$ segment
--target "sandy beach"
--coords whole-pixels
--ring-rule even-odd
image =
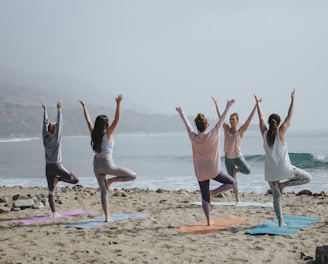
[[[38,209],[27,208],[23,210],[0,213],[0,227],[1,233],[0,242],[0,263],[280,263],[314,263],[316,247],[328,245],[328,198],[323,194],[311,194],[297,195],[293,193],[283,193],[283,215],[298,215],[321,218],[318,222],[291,235],[282,236],[262,235],[248,235],[247,231],[269,220],[275,219],[273,207],[239,206],[212,206],[212,216],[216,217],[229,215],[238,216],[247,216],[248,220],[221,230],[205,234],[195,234],[181,233],[177,231],[178,227],[191,225],[205,218],[201,207],[190,203],[200,200],[200,192],[174,191],[160,190],[154,191],[133,189],[125,190],[115,190],[110,191],[111,214],[118,214],[124,212],[148,214],[147,218],[124,220],[105,224],[100,227],[91,229],[79,229],[72,227],[66,227],[62,224],[83,220],[102,215],[99,189],[87,188],[80,187],[59,187],[57,193],[57,209],[59,213],[70,210],[84,210],[96,212],[93,216],[83,215],[73,219],[59,219],[55,221],[30,225],[18,223],[11,223],[14,219],[51,213],[48,206]],[[11,206],[13,195],[47,196],[47,188],[26,188],[18,187],[0,187],[0,207]],[[241,196],[242,201],[265,202],[272,202],[272,196],[268,194],[260,194],[248,193]],[[227,192],[223,197],[215,197],[214,201],[233,201],[233,195]]]

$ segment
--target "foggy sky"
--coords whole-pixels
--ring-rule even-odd
[[[290,101],[290,93],[294,87],[296,91],[295,111],[291,129],[328,129],[328,125],[325,121],[328,80],[327,74],[328,54],[328,2],[323,0],[265,1],[175,0],[128,0],[106,1],[66,0],[49,1],[45,0],[0,0],[0,34],[1,38],[0,63],[4,67],[31,72],[68,76],[104,88],[115,94],[122,93],[124,97],[134,101],[157,113],[176,115],[175,106],[181,105],[188,116],[202,112],[210,117],[216,117],[214,105],[211,100],[211,96],[218,98],[222,110],[225,106],[227,99],[236,98],[236,103],[230,111],[240,113],[241,122],[245,121],[255,103],[253,93],[263,98],[262,108],[266,117],[273,112],[280,114],[282,118],[286,116]],[[254,116],[253,123],[258,123],[258,117]],[[113,104],[113,99],[109,97],[109,103]]]

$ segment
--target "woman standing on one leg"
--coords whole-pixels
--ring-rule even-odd
[[[226,168],[228,174],[232,176],[237,181],[237,173],[250,174],[250,166],[242,154],[240,144],[243,137],[251,122],[256,110],[256,105],[255,105],[246,121],[242,126],[238,127],[239,119],[238,113],[234,113],[230,115],[230,126],[225,122],[223,123],[224,135],[224,141],[225,163]],[[236,205],[240,204],[240,199],[239,194],[238,187],[233,189],[235,195],[236,201]],[[212,98],[215,104],[218,116],[221,117],[221,113],[216,99],[213,96]]]
[[[198,133],[195,132],[186,117],[182,108],[180,107],[176,107],[177,112],[179,113],[186,127],[192,146],[193,160],[195,172],[200,188],[202,199],[202,205],[204,213],[207,219],[207,224],[211,226],[210,206],[212,197],[220,193],[236,187],[237,182],[230,176],[221,171],[220,157],[219,134],[221,128],[225,117],[229,109],[235,101],[233,100],[227,102],[226,108],[222,115],[222,116],[211,130],[208,131],[209,125],[206,118],[203,114],[199,113],[194,120],[198,131]],[[223,184],[210,192],[210,179],[214,180]]]
[[[111,125],[109,125],[109,118],[105,115],[99,115],[96,119],[94,125],[93,125],[85,104],[81,99],[80,102],[83,108],[84,114],[91,136],[91,143],[93,150],[95,153],[93,164],[94,164],[94,172],[98,182],[101,192],[101,201],[103,210],[105,214],[105,221],[109,223],[110,219],[108,196],[108,192],[110,188],[111,183],[116,182],[131,181],[136,179],[136,173],[126,168],[117,166],[113,160],[113,148],[114,144],[113,133],[120,119],[120,104],[122,100],[122,95],[119,95],[115,98],[116,102],[116,110],[115,117]],[[107,178],[106,175],[112,175],[116,177]]]
[[[62,181],[67,183],[76,184],[79,182],[78,178],[74,174],[63,167],[62,162],[61,143],[61,139],[63,128],[62,106],[62,102],[57,102],[57,123],[51,122],[48,117],[47,108],[45,103],[41,102],[41,105],[44,111],[43,120],[43,125],[42,134],[44,147],[45,151],[46,169],[46,175],[48,186],[49,193],[48,198],[53,217],[61,216],[56,212],[55,203],[55,194],[58,182],[58,181]]]
[[[287,145],[285,138],[286,133],[291,123],[294,108],[295,88],[291,94],[291,101],[287,116],[281,125],[280,115],[272,114],[268,117],[269,129],[266,127],[263,113],[260,107],[260,100],[255,96],[260,124],[260,129],[263,139],[263,144],[265,152],[265,180],[269,182],[273,197],[274,210],[280,226],[286,225],[283,219],[282,211],[281,198],[284,188],[288,186],[292,186],[304,184],[310,182],[312,178],[310,174],[303,170],[291,165],[290,159],[288,154]]]

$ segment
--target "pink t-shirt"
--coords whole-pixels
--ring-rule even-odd
[[[240,142],[241,140],[239,131],[238,129],[235,133],[231,133],[229,127],[227,127],[224,131],[225,138],[224,141],[224,148],[225,154],[228,159],[234,159],[239,157],[242,155],[240,146]]]
[[[220,129],[224,121],[224,118],[221,118],[211,130],[200,133],[196,133],[193,129],[185,115],[181,113],[181,117],[184,122],[186,126],[189,137],[191,141],[192,146],[193,160],[195,172],[198,181],[202,181],[211,179],[216,177],[219,173],[221,169],[220,155],[219,136]]]

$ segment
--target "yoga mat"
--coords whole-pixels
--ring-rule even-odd
[[[207,221],[205,220],[199,222],[195,224],[188,226],[179,227],[177,230],[178,232],[196,234],[204,234],[212,232],[219,230],[221,230],[233,225],[236,225],[244,221],[249,219],[249,217],[245,216],[236,216],[228,215],[230,216],[225,216],[214,218],[212,220],[213,224],[210,226],[207,225]]]
[[[95,215],[95,212],[91,211],[77,210],[72,210],[74,211],[59,212],[60,216],[55,218],[53,218],[51,214],[46,214],[34,216],[23,218],[14,219],[9,222],[16,223],[22,223],[26,225],[29,225],[42,223],[49,222],[53,222],[60,219],[69,218],[73,218],[77,217],[81,215]]]
[[[277,220],[267,221],[263,224],[250,230],[246,232],[247,234],[256,235],[289,235],[294,233],[298,231],[303,228],[309,227],[310,226],[314,223],[320,220],[320,218],[318,217],[293,216],[284,216],[284,222],[288,225],[286,226],[282,226],[280,227]]]
[[[236,204],[236,202],[232,202],[233,201],[229,202],[212,202],[211,205],[214,206],[250,206],[265,207],[273,207],[273,206],[272,202],[241,202],[237,205]],[[194,205],[202,205],[202,203],[201,201],[197,201],[192,203]]]
[[[266,207],[273,207],[272,203],[270,202],[258,203],[260,202],[241,202],[237,205],[236,204],[236,202],[212,202],[211,205],[218,206],[251,206]],[[191,204],[198,205],[202,205],[202,202],[198,201],[199,202],[194,202]]]
[[[133,213],[120,213],[122,214],[117,214],[111,215],[111,220],[109,223],[105,222],[105,217],[103,216],[90,219],[83,221],[65,224],[63,224],[63,226],[68,227],[74,227],[80,229],[90,229],[99,227],[103,225],[109,224],[113,222],[130,219],[146,218],[150,215],[147,214]]]

